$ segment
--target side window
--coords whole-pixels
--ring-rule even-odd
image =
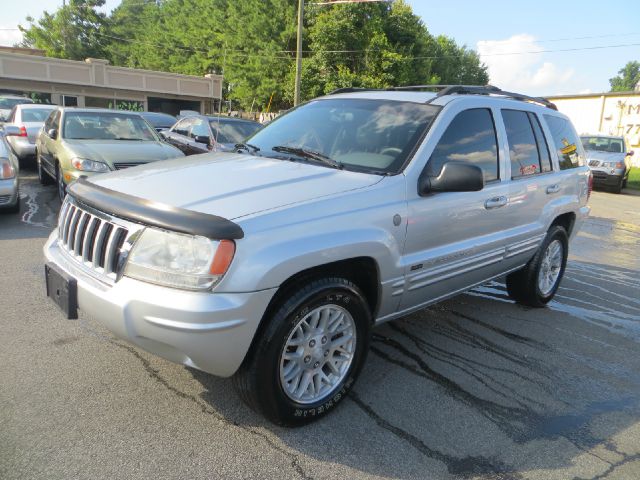
[[[584,161],[578,147],[578,138],[571,124],[566,119],[550,115],[544,115],[546,121],[551,132],[558,155],[561,170],[579,167],[584,165]]]
[[[191,123],[192,119],[190,118],[186,118],[181,120],[173,126],[171,131],[175,132],[177,134],[185,136],[188,136],[189,132],[189,127]]]
[[[514,110],[502,110],[501,112],[505,126],[509,148],[509,153],[511,165],[511,178],[517,178],[540,173],[541,170],[537,144],[527,112]]]
[[[499,176],[498,163],[498,154],[496,132],[492,115],[489,109],[480,108],[467,110],[460,113],[452,120],[437,145],[429,160],[427,167],[431,175],[438,175],[443,165],[450,161],[464,161],[478,166],[482,169],[485,182],[489,182],[497,180]]]
[[[46,120],[44,126],[44,130],[45,132],[52,128],[53,128],[53,119],[56,113],[56,110],[55,110],[53,111],[52,111]]]
[[[190,138],[194,138],[197,136],[205,136],[209,138],[210,134],[208,126],[208,123],[199,118],[194,120],[190,133]]]
[[[538,150],[540,157],[541,162],[542,172],[549,172],[552,170],[550,154],[548,146],[538,119],[536,115],[530,112],[529,111],[528,115],[535,134]]]

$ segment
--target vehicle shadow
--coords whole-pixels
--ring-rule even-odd
[[[512,478],[520,472],[541,469],[568,469],[560,478],[581,476],[575,458],[592,455],[592,450],[624,462],[627,454],[617,449],[615,435],[640,422],[640,359],[637,354],[640,337],[640,301],[634,293],[640,289],[640,272],[585,262],[572,261],[555,300],[546,309],[528,309],[509,300],[503,283],[494,282],[399,320],[375,328],[369,359],[351,396],[329,416],[309,426],[296,429],[277,428],[243,406],[238,398],[230,394],[229,382],[191,369],[192,376],[204,386],[203,400],[232,423],[260,434],[292,455],[292,465],[303,465],[306,457],[333,464],[339,464],[367,474],[405,478],[441,478],[449,475],[464,476],[501,474],[500,478]]]

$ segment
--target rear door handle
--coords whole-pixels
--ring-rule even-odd
[[[547,187],[546,192],[548,194],[552,194],[556,193],[560,191],[560,186],[559,184],[555,184]]]
[[[498,196],[489,199],[485,201],[485,208],[488,209],[492,209],[501,207],[506,205],[508,200],[506,196]]]

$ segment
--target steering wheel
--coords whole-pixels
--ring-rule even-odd
[[[383,155],[396,156],[402,152],[403,151],[399,148],[395,147],[386,147],[380,151],[380,154]]]

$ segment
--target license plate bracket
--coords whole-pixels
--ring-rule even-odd
[[[76,279],[56,267],[56,265],[49,262],[45,266],[45,274],[46,290],[47,296],[51,298],[60,308],[66,315],[68,319],[78,319],[77,292],[77,283]]]

